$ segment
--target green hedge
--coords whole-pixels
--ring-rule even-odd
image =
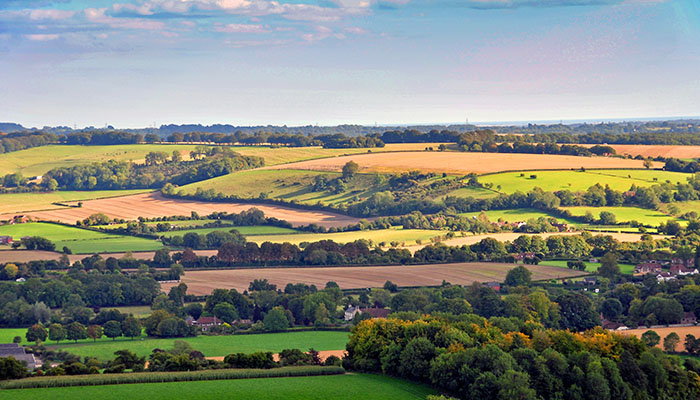
[[[341,367],[302,366],[304,367],[285,367],[266,370],[254,369],[230,369],[176,372],[151,372],[95,375],[38,377],[2,382],[0,388],[6,389],[49,388],[53,387],[86,386],[121,384],[150,383],[213,380],[238,379],[307,376],[332,375],[344,374],[345,370]]]

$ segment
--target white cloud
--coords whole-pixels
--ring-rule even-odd
[[[62,20],[70,18],[76,15],[74,11],[65,10],[47,9],[37,9],[29,11],[29,15],[30,19],[35,20],[43,20],[47,19],[52,20]]]
[[[24,36],[27,38],[33,41],[46,41],[55,40],[59,38],[59,34],[29,34]]]
[[[215,29],[217,32],[232,33],[264,33],[268,31],[261,25],[251,24],[228,24],[224,25],[216,26]]]

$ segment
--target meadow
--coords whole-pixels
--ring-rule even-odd
[[[267,241],[277,243],[289,242],[293,244],[299,244],[305,242],[313,242],[323,240],[332,240],[338,243],[344,243],[351,242],[362,239],[370,241],[375,244],[385,243],[386,246],[393,242],[410,245],[416,243],[416,241],[427,241],[433,237],[445,235],[448,231],[439,230],[417,229],[403,229],[399,227],[376,230],[340,232],[332,233],[300,233],[289,235],[259,235],[251,236],[247,239],[252,242],[261,243]]]
[[[501,220],[508,222],[526,221],[530,219],[536,219],[541,217],[550,218],[550,217],[555,218],[561,222],[567,223],[571,225],[576,225],[577,222],[563,218],[556,217],[546,212],[540,210],[528,208],[523,208],[521,209],[489,210],[484,212],[488,217],[490,221],[495,222]],[[474,212],[472,213],[463,213],[459,215],[471,217],[477,216],[481,214],[480,212]]]
[[[86,146],[78,145],[52,145],[32,148],[14,152],[0,154],[0,175],[18,172],[27,177],[42,175],[52,169],[60,167],[70,167],[109,160],[141,162],[145,159],[146,154],[150,152],[161,151],[167,152],[180,151],[185,159],[189,158],[189,151],[194,150],[197,145],[146,144],[131,144],[125,145]]]
[[[563,260],[548,260],[540,263],[540,265],[554,266],[563,268],[567,268],[567,261]],[[620,268],[621,274],[632,275],[634,271],[635,265],[629,264],[618,264]],[[585,272],[596,272],[600,268],[601,264],[598,262],[595,263],[587,261],[583,261],[586,266]]]
[[[85,254],[99,252],[149,251],[158,249],[163,247],[159,241],[149,239],[98,232],[90,230],[49,223],[34,222],[25,224],[5,225],[0,225],[0,235],[11,236],[17,240],[27,236],[41,236],[51,241],[55,244],[58,251],[62,250],[64,246],[69,248],[74,254]]]
[[[0,194],[0,203],[2,206],[0,213],[20,213],[51,209],[64,208],[52,203],[61,203],[82,201],[86,200],[110,198],[130,195],[144,193],[151,191],[146,189],[139,189],[135,190],[117,190],[95,191],[60,191],[44,193],[12,193]]]
[[[101,360],[108,360],[114,358],[114,352],[123,349],[128,349],[141,356],[147,356],[156,348],[164,349],[171,348],[176,340],[182,340],[188,343],[195,349],[201,351],[206,357],[218,357],[238,352],[249,353],[260,351],[267,351],[275,353],[288,348],[298,348],[304,350],[311,348],[318,350],[344,350],[350,333],[342,331],[304,331],[298,332],[231,335],[221,336],[200,336],[184,338],[169,338],[165,339],[141,337],[134,340],[127,338],[120,338],[114,341],[105,337],[95,342],[89,339],[81,340],[76,343],[62,342],[57,345],[53,342],[45,342],[47,346],[61,349],[80,356],[94,356]]]
[[[186,399],[212,399],[233,398],[237,399],[250,398],[265,400],[279,399],[283,400],[308,399],[326,400],[330,398],[339,400],[370,399],[386,400],[401,399],[423,399],[436,392],[430,387],[386,376],[354,373],[339,375],[225,380],[137,384],[31,389],[17,389],[3,391],[3,399],[14,400],[36,399],[41,398],[85,400],[99,399],[104,400],[142,399],[155,400]]]
[[[633,207],[593,207],[582,206],[578,207],[561,207],[562,210],[568,210],[573,216],[583,216],[590,211],[597,220],[601,212],[606,211],[615,214],[618,223],[625,222],[636,221],[645,225],[654,226],[658,226],[660,223],[675,219],[675,218],[659,211]]]
[[[619,170],[588,170],[584,171],[565,170],[555,171],[534,170],[525,172],[509,172],[485,175],[479,177],[479,183],[492,185],[492,189],[508,194],[520,191],[524,193],[538,187],[546,191],[557,191],[561,190],[578,191],[585,191],[590,187],[598,183],[603,186],[608,185],[613,189],[619,191],[628,191],[632,185],[641,186],[649,186],[668,181],[685,183],[690,174],[658,170],[631,169]]]
[[[296,234],[300,231],[293,229],[274,226],[239,226],[237,227],[226,227],[204,228],[171,231],[158,233],[161,235],[166,237],[179,236],[183,236],[188,233],[196,233],[200,235],[205,235],[208,233],[216,231],[223,231],[228,232],[234,229],[244,236],[276,235],[289,235]]]

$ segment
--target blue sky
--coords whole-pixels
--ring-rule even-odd
[[[60,125],[137,127],[174,123],[288,124],[398,124],[473,121],[516,121],[691,116],[700,116],[700,2],[694,0],[140,0],[0,0],[0,121],[20,122],[26,126]]]

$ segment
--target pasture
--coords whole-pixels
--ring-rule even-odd
[[[188,285],[188,294],[207,295],[217,288],[234,288],[240,291],[246,290],[252,280],[264,278],[281,289],[288,283],[304,283],[324,287],[327,282],[334,281],[343,289],[370,288],[382,287],[388,279],[402,287],[427,286],[440,286],[444,280],[453,284],[469,285],[475,282],[502,281],[510,269],[514,268],[515,264],[475,262],[467,263],[391,266],[317,267],[261,268],[196,271],[187,271],[181,281]],[[566,278],[581,275],[581,272],[550,266],[526,266],[532,273],[532,280],[539,280]],[[165,283],[160,286],[167,292],[175,283]]]
[[[20,336],[22,340],[20,344],[26,345],[27,343],[25,336],[27,329],[23,328],[0,328],[0,343],[12,343],[15,336]]]
[[[575,207],[561,207],[562,210],[568,210],[573,216],[583,216],[590,211],[597,220],[601,212],[606,211],[615,214],[618,223],[625,222],[636,221],[645,225],[653,226],[657,226],[661,223],[675,218],[659,211],[646,209],[635,207],[596,207],[579,206]]]
[[[110,234],[72,227],[48,223],[35,222],[22,224],[8,225],[0,225],[0,235],[11,236],[17,240],[26,236],[41,236],[51,241],[56,245],[56,249],[60,251],[64,246],[69,248],[73,253],[80,254],[103,252],[144,251],[156,250],[163,247],[161,243],[150,239]]]
[[[118,190],[96,191],[60,191],[44,193],[12,193],[0,194],[1,213],[5,214],[18,213],[23,213],[31,211],[65,208],[52,203],[62,203],[118,197],[150,192],[152,190]]]
[[[613,189],[619,191],[628,191],[632,185],[641,186],[649,186],[667,181],[685,183],[690,174],[657,170],[586,170],[585,172],[569,170],[554,171],[534,170],[525,172],[509,172],[480,176],[479,181],[483,184],[492,185],[492,189],[505,193],[526,192],[538,187],[546,191],[568,190],[573,192],[580,191],[585,191],[590,187],[598,183],[603,186],[608,185]]]
[[[574,221],[568,220],[564,218],[556,217],[550,214],[540,210],[527,208],[523,208],[521,209],[489,210],[484,212],[491,222],[495,222],[501,220],[508,222],[528,221],[530,219],[536,219],[542,217],[548,218],[550,217],[558,219],[560,222],[564,222],[573,225],[578,224]],[[470,217],[481,215],[480,212],[474,212],[470,213],[459,214]]]
[[[247,237],[248,240],[259,244],[267,241],[275,243],[281,243],[288,242],[294,244],[299,244],[305,242],[314,242],[322,240],[332,240],[338,243],[347,243],[362,239],[367,240],[375,244],[385,243],[386,246],[393,242],[398,242],[405,245],[411,245],[416,243],[416,241],[427,241],[437,236],[442,236],[448,233],[448,231],[438,230],[389,228],[391,229],[340,232],[332,233],[300,233],[289,235],[258,235]]]
[[[30,212],[25,214],[35,219],[63,222],[72,224],[79,220],[82,220],[95,213],[103,213],[112,218],[118,218],[128,220],[135,220],[139,217],[151,218],[165,216],[175,216],[190,215],[193,210],[201,215],[206,215],[216,212],[238,213],[251,208],[257,208],[264,212],[266,216],[285,220],[295,225],[305,225],[313,223],[326,227],[338,227],[357,223],[360,219],[329,212],[304,210],[274,205],[213,202],[165,198],[158,192],[153,192],[121,197],[84,201],[82,207]],[[11,218],[14,214],[1,214],[0,220]]]
[[[567,268],[567,261],[563,260],[548,260],[540,263],[540,265],[556,266],[562,268]],[[635,265],[629,264],[618,264],[620,268],[621,274],[632,275],[634,271]],[[584,261],[586,267],[585,272],[596,272],[601,265],[600,263],[595,263]]]
[[[189,159],[189,151],[194,150],[197,145],[149,144],[130,144],[123,145],[84,146],[80,145],[54,145],[38,147],[8,153],[0,154],[0,175],[18,172],[27,177],[42,175],[54,168],[63,167],[69,167],[110,160],[123,161],[143,162],[147,153],[151,152],[160,151],[171,153],[175,151],[180,151],[185,159]]]
[[[265,169],[296,169],[339,172],[348,161],[355,161],[359,166],[360,172],[389,173],[405,172],[415,170],[463,175],[471,172],[481,174],[507,171],[526,170],[543,170],[591,168],[607,169],[614,168],[624,168],[628,169],[643,168],[643,161],[637,160],[603,157],[585,157],[558,155],[503,153],[436,152],[435,152],[378,153],[355,155],[306,161],[275,166],[265,167]],[[662,163],[655,162],[653,167],[661,167]]]
[[[307,350],[312,347],[317,350],[338,350],[345,349],[349,333],[342,331],[305,331],[297,332],[211,336],[200,336],[184,338],[169,338],[165,339],[144,337],[133,340],[126,338],[119,338],[114,341],[105,337],[95,342],[90,339],[81,340],[77,343],[67,342],[62,342],[57,345],[53,342],[45,342],[48,347],[59,348],[80,356],[94,356],[101,360],[114,359],[113,353],[121,349],[128,349],[141,356],[149,355],[155,348],[165,349],[172,348],[175,340],[182,340],[189,343],[192,347],[200,351],[207,357],[219,357],[238,352],[249,353],[260,351],[267,351],[275,353],[288,348],[296,348]]]
[[[188,233],[196,233],[200,235],[205,235],[208,233],[216,231],[221,231],[228,232],[234,229],[244,236],[275,235],[288,235],[297,234],[299,231],[293,229],[274,226],[239,226],[237,227],[225,227],[203,228],[170,231],[158,233],[161,235],[166,237],[179,236],[183,236]]]
[[[44,398],[82,400],[100,399],[105,400],[142,399],[149,400],[192,399],[212,400],[225,398],[240,399],[251,398],[263,400],[308,400],[325,400],[330,398],[341,400],[368,399],[386,400],[401,399],[424,399],[430,394],[435,394],[434,390],[426,386],[386,376],[354,373],[339,375],[225,380],[180,382],[71,387],[31,389],[16,389],[3,391],[3,399],[12,400],[20,400]]]

